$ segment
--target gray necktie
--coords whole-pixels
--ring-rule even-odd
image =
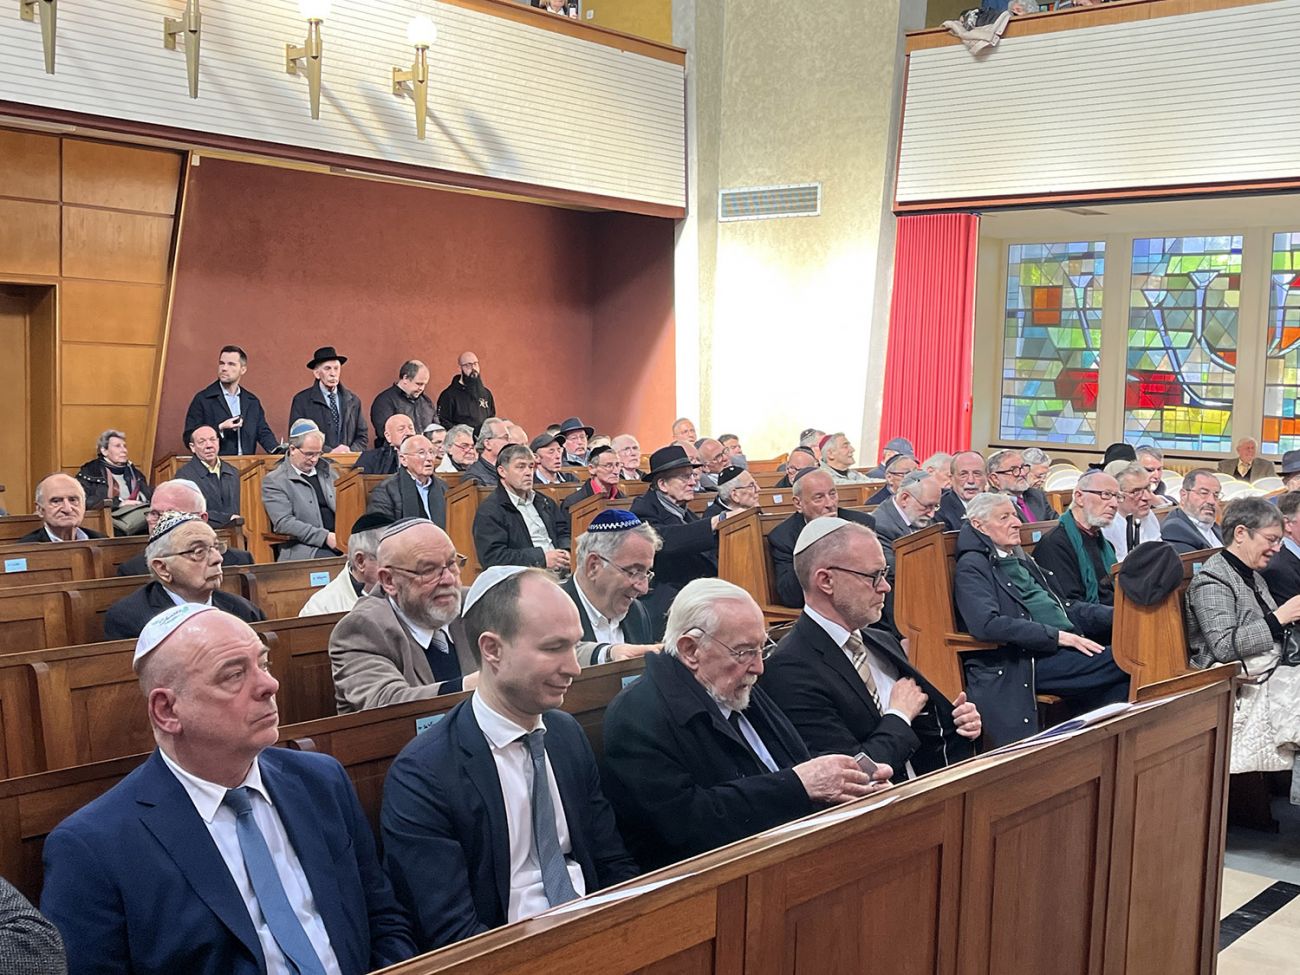
[[[335,438],[337,442],[342,442],[341,416],[335,391],[330,391],[327,396],[329,408],[333,418]]]
[[[572,884],[564,857],[560,849],[555,813],[552,802],[545,762],[544,728],[540,728],[525,735],[533,766],[532,804],[532,819],[534,846],[541,871],[545,896],[552,907],[574,900],[579,896]]]

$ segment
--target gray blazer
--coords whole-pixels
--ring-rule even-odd
[[[295,540],[280,546],[278,561],[311,559],[317,557],[317,550],[326,546],[328,532],[323,526],[320,507],[316,493],[307,477],[300,472],[286,459],[264,476],[262,488],[262,500],[273,532],[289,535]],[[320,462],[316,469],[327,504],[333,509],[335,503],[334,476],[331,464]]]
[[[335,625],[328,643],[339,714],[349,713],[396,703],[431,699],[442,693],[444,684],[435,681],[423,648],[398,617],[387,597],[380,593],[376,595],[363,595],[351,611]],[[458,618],[451,626],[452,639],[462,675],[477,672],[478,666]],[[461,690],[458,682],[447,691]]]
[[[1192,666],[1203,669],[1217,664],[1246,660],[1248,669],[1254,674],[1260,662],[1251,659],[1275,654],[1279,651],[1257,600],[1242,578],[1219,552],[1207,559],[1200,570],[1193,577],[1186,592],[1185,615]],[[1271,610],[1277,606],[1263,578],[1256,571],[1253,575],[1255,587]]]
[[[0,877],[0,971],[8,975],[66,975],[67,969],[63,942],[55,925],[38,912],[10,883]]]

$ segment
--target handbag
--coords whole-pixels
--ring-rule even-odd
[[[1278,666],[1295,667],[1300,666],[1300,630],[1295,625],[1287,626],[1281,645],[1281,653]]]

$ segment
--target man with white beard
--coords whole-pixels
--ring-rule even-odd
[[[1081,476],[1075,486],[1071,506],[1060,518],[1057,527],[1038,541],[1033,553],[1034,559],[1049,575],[1049,581],[1059,596],[1068,603],[1080,600],[1112,607],[1114,596],[1111,569],[1117,560],[1114,548],[1104,532],[1114,521],[1121,499],[1119,484],[1114,477],[1100,470],[1090,470]]]
[[[891,544],[897,539],[926,528],[935,523],[935,515],[940,503],[941,489],[937,478],[922,470],[916,470],[904,477],[896,494],[878,505],[874,512],[876,533]],[[892,548],[887,552],[892,566]]]

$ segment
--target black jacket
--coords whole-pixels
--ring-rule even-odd
[[[370,411],[371,425],[374,431],[374,447],[385,446],[384,429],[387,419],[398,413],[404,414],[412,419],[416,435],[423,434],[424,429],[436,420],[436,410],[434,404],[426,394],[421,393],[414,399],[407,396],[395,383],[377,395],[372,404]]]
[[[53,541],[43,525],[32,532],[22,536],[15,540],[17,543],[49,543]],[[86,535],[88,539],[101,539],[105,537],[102,534],[87,528],[82,527],[82,530]]]
[[[498,485],[494,492],[480,502],[473,524],[473,537],[481,568],[497,565],[545,566],[545,552],[534,544],[523,517],[507,495],[505,485]],[[555,502],[539,492],[533,493],[532,505],[541,517],[553,545],[558,549],[569,549],[571,542],[569,523]]]
[[[175,605],[159,581],[152,581],[130,595],[116,602],[108,609],[104,619],[105,640],[115,640],[137,638],[152,617]],[[260,609],[240,596],[217,589],[212,595],[213,606],[249,623],[262,621],[266,618]]]
[[[397,449],[391,445],[386,444],[362,452],[357,461],[355,466],[365,474],[374,475],[390,475],[396,473],[400,468]]]
[[[644,675],[619,693],[605,710],[602,780],[630,851],[645,869],[652,869],[716,848],[813,812],[822,807],[809,798],[793,767],[810,757],[798,733],[763,689],[754,686],[745,716],[755,728],[780,770],[769,773],[689,670],[674,655],[647,654]]]
[[[936,518],[943,522],[947,531],[959,531],[966,518],[966,510],[963,501],[950,489],[944,489],[941,494],[940,503],[936,513]]]
[[[623,642],[635,645],[647,645],[655,642],[653,623],[647,610],[640,600],[633,600],[621,624]],[[574,577],[570,576],[561,586],[574,603],[577,608],[583,630],[582,642],[594,642],[596,638],[588,614],[578,593]],[[592,654],[592,663],[608,662],[606,653],[609,644],[600,644]]]
[[[462,375],[458,373],[440,394],[437,403],[438,421],[446,430],[457,424],[466,424],[472,427],[476,438],[484,420],[497,414],[492,392],[484,386],[482,396],[474,396],[463,386]]]
[[[1171,544],[1180,555],[1195,551],[1205,550],[1213,547],[1200,532],[1186,513],[1180,508],[1176,507],[1165,516],[1161,523],[1161,539]],[[1221,539],[1221,530],[1216,523],[1212,529],[1214,534]]]
[[[381,513],[387,515],[394,522],[405,519],[426,517],[415,480],[407,471],[401,470],[373,488],[367,506],[367,513]],[[427,517],[441,528],[446,528],[446,487],[443,481],[435,475],[430,480]]]
[[[576,490],[563,499],[561,503],[561,508],[566,514],[570,513],[572,508],[579,503],[593,496],[592,483],[590,479],[585,482]],[[621,490],[617,490],[616,499],[620,499],[626,497]]]
[[[1033,557],[1040,567],[1053,575],[1054,590],[1066,600],[1086,600],[1086,591],[1081,567],[1066,532],[1059,526],[1044,533],[1034,548]],[[1114,606],[1113,580],[1110,574],[1111,565],[1106,565],[1103,571],[1097,571],[1098,586],[1099,590],[1097,602],[1107,606]],[[1081,532],[1086,553],[1090,545],[1096,545],[1099,535],[1091,539]]]
[[[772,529],[768,536],[768,547],[774,564],[777,593],[781,605],[793,608],[802,608],[804,603],[803,592],[794,571],[793,562],[793,552],[800,533],[807,523],[805,515],[796,512],[779,525]],[[837,513],[842,519],[860,524],[875,530],[876,526],[875,520],[871,514],[841,507]],[[892,564],[892,550],[888,541],[880,539],[888,560]]]
[[[200,488],[206,503],[209,523],[215,527],[224,527],[230,523],[232,516],[240,514],[240,474],[234,467],[219,461],[220,469],[218,474],[211,473],[198,458],[192,458],[175,473],[175,478],[190,480]]]
[[[481,457],[462,472],[462,483],[469,481],[487,487],[495,487],[500,483],[495,463]]]
[[[1046,495],[1041,489],[1030,487],[1024,492],[1023,497],[1025,503],[1033,515],[1036,522],[1056,521],[1059,517]],[[1014,505],[1018,516],[1020,515],[1019,506]]]
[[[912,678],[929,697],[929,703],[910,725],[896,714],[880,715],[864,682],[845,653],[816,621],[802,613],[792,630],[781,640],[776,653],[766,664],[760,684],[792,722],[813,754],[866,754],[875,761],[892,766],[896,782],[906,781],[906,762],[920,775],[970,757],[974,752],[972,742],[957,735],[950,702],[911,665],[897,640],[872,627],[858,632],[868,647],[888,660],[899,679]],[[881,703],[888,710],[888,700]]]
[[[239,396],[242,424],[237,430],[221,430],[218,425],[232,417],[219,383],[215,381],[195,394],[187,411],[184,426],[184,441],[187,447],[192,431],[202,426],[210,426],[217,431],[220,440],[219,453],[223,455],[254,454],[259,445],[268,453],[276,453],[279,442],[266,421],[265,414],[258,397],[241,387]]]
[[[1268,565],[1261,573],[1267,583],[1276,603],[1280,605],[1294,596],[1300,594],[1300,560],[1284,543],[1277,553],[1273,556]]]
[[[645,598],[656,627],[656,636],[662,634],[669,608],[678,591],[693,579],[717,577],[718,541],[709,521],[686,508],[684,521],[664,507],[658,491],[653,487],[632,501],[630,510],[644,522],[654,527],[664,541],[662,547],[655,557],[653,588]]]
[[[97,457],[82,465],[75,476],[86,491],[85,510],[107,506],[117,509],[118,504],[108,504],[109,487],[107,471],[103,457]],[[144,473],[132,463],[128,462],[127,466],[131,475],[140,482],[143,488],[143,496],[146,501],[152,494],[152,490]]]
[[[341,431],[335,431],[332,413],[318,382],[313,382],[311,386],[298,392],[292,399],[289,414],[289,425],[298,419],[311,419],[325,436],[324,451],[329,452],[341,444],[353,451],[362,452],[369,446],[368,432],[359,397],[340,383],[336,389],[338,404],[341,420]]]
[[[968,696],[980,709],[985,741],[993,748],[1024,737],[1037,729],[1034,657],[1073,651],[1059,648],[1057,628],[1035,621],[1011,583],[994,564],[996,550],[989,539],[968,522],[961,528],[957,543],[957,560],[953,596],[964,627],[975,639],[999,645],[997,649],[962,654]],[[1063,608],[1078,632],[1089,638],[1109,644],[1113,608],[1084,602],[1062,600]],[[1051,575],[1026,556],[1025,563],[1040,586],[1057,595]]]
[[[147,575],[149,571],[143,550],[140,553],[120,564],[115,572],[117,576]],[[231,566],[250,565],[255,562],[252,554],[244,550],[230,547],[223,555],[223,566]]]

